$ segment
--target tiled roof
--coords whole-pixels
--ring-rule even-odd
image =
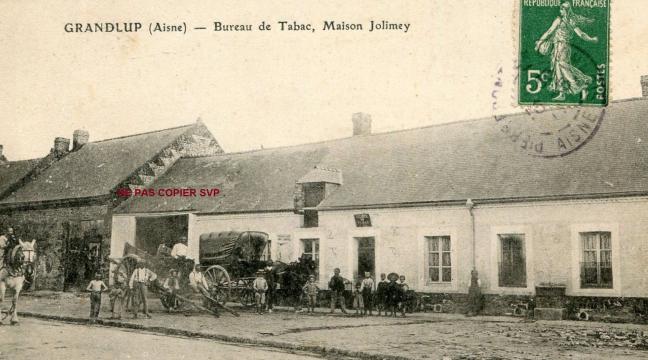
[[[463,201],[467,199],[503,201],[511,199],[586,196],[609,196],[648,193],[648,99],[633,99],[613,103],[605,109],[605,115],[597,132],[586,144],[567,156],[551,158],[532,156],[523,151],[506,136],[493,118],[488,118],[393,132],[354,137],[304,145],[180,160],[153,184],[153,188],[170,187],[186,187],[190,188],[217,187],[222,190],[218,197],[135,198],[124,203],[119,212],[149,212],[183,210],[202,212],[238,212],[292,209],[295,184],[316,166],[340,170],[345,182],[319,205],[320,209],[442,202]],[[550,111],[538,117],[574,118],[577,109]],[[528,115],[520,114],[510,119],[534,124]]]
[[[9,204],[91,197],[109,194],[112,189],[155,155],[194,125],[186,126],[97,141],[88,143],[78,150],[70,153],[50,166],[31,180],[0,201],[0,205]]]
[[[31,160],[13,161],[5,163],[0,163],[0,194],[4,193],[10,186],[20,180],[24,176],[37,164],[40,159],[33,159]]]

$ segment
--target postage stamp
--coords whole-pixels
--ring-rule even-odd
[[[609,39],[610,15],[609,0],[521,0],[519,28],[519,74],[518,93],[519,105],[583,105],[604,106],[608,104],[609,90]]]

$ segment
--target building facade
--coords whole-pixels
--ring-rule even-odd
[[[609,301],[613,299],[632,299],[628,306],[644,306],[648,293],[647,267],[644,263],[648,255],[648,160],[647,99],[633,99],[613,103],[602,112],[599,127],[590,140],[568,156],[548,158],[531,156],[499,129],[496,119],[485,119],[372,135],[367,115],[355,115],[354,137],[318,143],[205,157],[183,158],[150,186],[155,187],[220,188],[220,196],[187,198],[132,198],[120,205],[113,214],[111,254],[120,257],[125,243],[142,244],[137,228],[142,219],[186,216],[189,251],[197,259],[199,238],[202,233],[235,230],[263,231],[270,235],[271,245],[267,256],[287,263],[305,255],[318,261],[320,286],[325,288],[334,268],[340,268],[344,277],[357,281],[366,270],[376,275],[393,272],[405,275],[414,290],[456,301],[464,301],[471,282],[471,270],[477,270],[481,289],[491,303],[510,299],[492,313],[503,313],[511,302],[528,300],[549,288],[562,293],[563,301]],[[577,109],[550,111],[543,116],[575,117]],[[534,121],[527,115],[516,115],[520,121]]]

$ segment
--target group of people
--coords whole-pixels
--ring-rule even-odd
[[[399,276],[394,273],[389,274],[389,281],[387,275],[383,273],[379,282],[375,282],[370,273],[366,272],[363,279],[356,283],[352,293],[353,299],[353,307],[357,315],[373,315],[373,310],[377,310],[379,316],[383,314],[394,316],[400,311],[401,316],[405,317],[407,294],[409,288],[404,275]],[[267,271],[258,270],[252,286],[255,295],[256,313],[272,312],[272,304],[269,300],[271,288]],[[347,314],[345,292],[346,286],[351,283],[340,275],[340,269],[336,268],[328,284],[330,292],[330,313],[334,312],[339,303],[342,312]],[[307,313],[314,313],[320,289],[314,275],[310,275],[308,281],[301,289],[301,293],[295,304],[295,312],[301,312],[301,305],[305,300]]]
[[[180,277],[177,269],[171,269],[168,276],[161,284],[156,282],[157,276],[154,272],[147,268],[145,262],[139,261],[127,284],[118,278],[110,290],[101,279],[101,273],[97,273],[86,289],[91,293],[90,298],[91,302],[90,323],[95,322],[98,317],[101,304],[101,292],[109,291],[110,306],[112,314],[110,319],[122,319],[123,310],[127,297],[132,298],[132,304],[133,318],[137,318],[141,306],[144,314],[147,318],[151,319],[147,299],[149,285],[161,286],[163,293],[163,300],[170,311],[177,309],[179,304],[177,298],[180,287]],[[188,276],[190,288],[196,293],[201,293],[209,297],[209,285],[200,269],[200,265],[196,264],[193,270]]]
[[[404,275],[399,276],[394,273],[387,274],[382,273],[380,281],[376,284],[370,272],[365,272],[363,280],[356,283],[353,292],[353,307],[357,315],[373,315],[374,307],[377,311],[379,316],[384,312],[385,316],[396,316],[396,312],[400,312],[402,317],[405,317],[405,311],[407,296],[409,289]],[[331,292],[330,312],[333,313],[339,302],[342,313],[347,313],[345,302],[344,291],[346,286],[349,282],[340,275],[340,269],[336,268],[333,276],[329,282],[329,288]]]

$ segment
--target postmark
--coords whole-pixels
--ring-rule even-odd
[[[522,106],[522,112],[508,115],[493,115],[494,119],[503,136],[513,143],[519,150],[529,155],[537,157],[553,158],[567,156],[583,146],[596,134],[605,116],[605,108],[567,105],[565,106],[535,105],[533,106]],[[504,84],[504,72],[501,65],[498,69],[491,95],[493,99],[492,108],[495,112],[501,100],[499,94]]]
[[[520,105],[580,105],[607,106],[609,98],[609,25],[610,13],[609,0],[520,0],[518,75],[518,101]]]

